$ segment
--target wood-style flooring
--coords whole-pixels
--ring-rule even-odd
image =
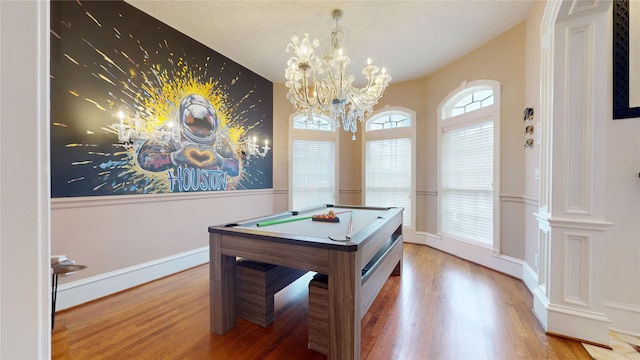
[[[399,277],[390,277],[362,321],[362,359],[592,359],[579,342],[545,334],[532,311],[532,296],[521,281],[422,245],[405,244],[403,274]],[[275,359],[326,359],[323,355],[307,349],[307,285],[312,275],[307,274],[276,295],[275,321],[266,329],[238,318],[238,326],[222,336],[209,332],[209,276],[207,264],[95,301],[58,312],[52,336],[52,359],[59,359]]]

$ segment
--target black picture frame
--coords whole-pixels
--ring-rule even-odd
[[[629,76],[630,50],[629,42],[630,36],[629,32],[630,26],[630,9],[628,0],[613,0],[613,47],[612,51],[613,59],[613,119],[640,118],[640,107],[630,107],[629,102],[629,91],[630,87]]]

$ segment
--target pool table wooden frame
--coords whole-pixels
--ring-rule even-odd
[[[320,207],[305,209],[298,212],[290,211],[259,219],[250,220],[235,224],[228,224],[209,227],[210,257],[210,313],[211,331],[221,335],[235,327],[237,322],[235,280],[236,257],[317,272],[328,275],[329,313],[329,359],[360,359],[361,327],[361,283],[362,269],[391,236],[402,237],[402,208],[388,208],[335,205],[324,205]],[[351,233],[348,241],[333,241],[322,235],[317,236],[301,235],[284,231],[275,232],[270,226],[264,227],[255,226],[256,222],[327,212],[333,208],[337,210],[352,209],[356,220],[365,212],[384,212],[366,225],[359,227],[357,232]]]

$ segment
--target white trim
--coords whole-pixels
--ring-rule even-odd
[[[49,120],[50,76],[49,68],[50,44],[50,3],[46,1],[0,1],[0,75],[2,82],[0,89],[0,142],[1,146],[0,163],[0,229],[0,359],[47,359],[51,358],[50,273],[49,257],[50,227],[49,196],[50,181],[49,170]]]
[[[366,170],[367,159],[366,158],[367,151],[366,150],[367,142],[371,140],[391,139],[404,138],[409,137],[411,142],[411,172],[410,197],[410,226],[415,227],[416,223],[416,196],[416,166],[417,162],[416,141],[417,117],[416,112],[408,108],[397,106],[391,106],[387,105],[381,109],[377,110],[370,115],[363,127],[361,147],[361,174],[363,174],[361,181],[361,203],[366,205],[366,191],[367,187]],[[367,130],[367,124],[380,116],[388,115],[391,114],[398,114],[410,116],[410,126],[406,127],[395,128],[379,130]]]
[[[529,196],[524,195],[523,198],[526,205],[538,207],[539,205],[539,200],[540,199]]]
[[[427,233],[415,231],[415,229],[407,229],[403,228],[403,242],[408,243],[423,245],[427,245],[427,242],[426,237],[432,234]]]
[[[579,220],[571,218],[549,217],[549,214],[540,212],[532,214],[540,221],[546,224],[546,227],[552,226],[556,228],[566,228],[586,230],[601,231],[606,231],[610,229],[613,223],[607,221],[593,220]]]
[[[640,305],[620,302],[606,299],[602,302],[605,308],[607,316],[611,319],[612,323],[611,329],[617,332],[629,335],[640,337]]]
[[[335,200],[334,203],[338,203],[340,192],[339,186],[340,164],[340,152],[339,129],[334,125],[330,131],[320,130],[298,129],[294,128],[295,120],[306,115],[299,112],[295,112],[289,115],[288,130],[288,185],[289,183],[287,198],[288,204],[287,209],[293,208],[293,198],[295,195],[292,189],[294,172],[293,153],[293,144],[294,140],[309,141],[325,141],[334,143],[334,192],[333,196]],[[328,121],[333,121],[325,115],[318,115],[314,115]]]
[[[541,284],[534,287],[532,292],[533,296],[533,306],[532,306],[534,314],[542,326],[545,331],[548,327],[548,315],[547,308],[549,305],[549,300],[546,294],[545,284]]]
[[[502,202],[525,203],[524,202],[524,196],[512,195],[501,194],[499,196]]]
[[[38,66],[37,83],[38,93],[36,102],[38,109],[37,125],[38,163],[38,186],[37,207],[38,217],[36,225],[38,229],[37,243],[38,253],[37,258],[39,262],[37,280],[39,308],[38,313],[39,322],[38,327],[38,352],[45,357],[51,356],[51,334],[49,330],[51,323],[51,305],[52,299],[48,290],[50,286],[51,226],[50,195],[51,191],[50,140],[51,142],[50,129],[51,120],[50,115],[50,61],[51,53],[50,36],[51,22],[50,9],[50,1],[43,2],[39,1],[37,7],[38,27],[37,31],[38,43]],[[22,81],[28,82],[28,78],[22,76]],[[29,146],[27,141],[22,140],[23,145]],[[11,254],[18,257],[25,254]],[[3,80],[11,82],[11,77]],[[19,28],[13,28],[13,30],[20,32]],[[20,73],[19,69],[11,69]],[[22,52],[22,56],[29,56]],[[27,351],[21,354],[26,355]]]
[[[500,111],[499,104],[494,104],[492,105],[448,118],[444,118],[440,120],[440,127],[442,131],[447,131],[466,126],[472,123],[479,123],[487,121],[494,120],[496,116]]]
[[[585,230],[605,231],[610,229],[609,228],[614,224],[606,221],[592,220],[579,220],[566,218],[552,217],[545,220],[553,227],[556,228],[567,228]]]
[[[580,340],[587,341],[598,344],[609,345],[609,329],[611,321],[606,314],[574,307],[570,307],[551,303],[547,307],[547,326],[546,331],[556,334],[568,336]]]
[[[58,311],[82,304],[109,295],[191,268],[209,262],[209,246],[175,255],[98,275],[80,280],[59,285],[58,289],[56,309]]]
[[[451,91],[439,104],[437,110],[438,121],[437,142],[437,171],[438,175],[437,184],[437,191],[441,193],[442,185],[442,141],[444,131],[460,126],[465,126],[491,119],[493,126],[493,182],[492,186],[493,192],[493,227],[492,252],[498,253],[502,246],[502,227],[501,223],[502,217],[501,204],[502,198],[500,193],[502,188],[501,183],[501,114],[502,110],[501,99],[501,82],[494,80],[481,79],[469,82],[464,80],[459,87]],[[492,105],[455,116],[449,116],[451,106],[459,99],[481,89],[489,89],[493,90],[494,101]],[[442,231],[443,218],[441,210],[444,202],[442,196],[438,196],[437,201],[438,225],[438,232]]]
[[[516,258],[494,252],[492,248],[448,237],[443,240],[441,235],[423,232],[416,232],[410,233],[403,228],[403,238],[404,242],[426,245],[433,248],[463,259],[483,266],[508,275],[521,280],[523,279],[523,266],[525,262]]]
[[[531,206],[538,206],[540,201],[536,198],[530,196],[522,195],[515,195],[501,194],[500,197],[501,201],[504,202],[520,203],[525,204]]]
[[[636,313],[640,316],[640,305],[627,303],[624,303],[611,300],[607,300],[605,299],[603,303],[604,303],[605,307],[607,307],[615,309],[623,310],[631,312]]]
[[[535,289],[538,285],[538,275],[535,270],[531,267],[530,267],[528,263],[524,262],[523,263],[523,270],[522,279],[524,283],[530,292],[533,294]]]
[[[153,194],[125,195],[102,196],[90,197],[55,198],[51,199],[51,210],[64,209],[93,207],[106,206],[118,206],[132,204],[154,203],[170,201],[183,201],[188,200],[211,199],[225,197],[232,197],[264,195],[273,195],[274,189],[259,189],[257,190],[243,190],[221,191],[201,192],[179,193]]]
[[[548,310],[570,316],[574,316],[587,319],[603,322],[609,323],[610,321],[608,317],[604,314],[587,310],[555,304],[549,304]],[[566,324],[572,328],[571,323]],[[606,341],[600,344],[604,344],[609,343]],[[582,337],[578,337],[578,339],[583,339]]]

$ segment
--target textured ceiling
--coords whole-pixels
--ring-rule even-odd
[[[346,53],[352,60],[351,72],[360,80],[360,69],[369,56],[378,65],[385,67],[395,83],[425,76],[454,61],[526,19],[532,0],[408,1],[247,1],[240,0],[210,1],[171,1],[127,0],[128,3],[206,45],[216,51],[273,82],[284,83],[284,69],[291,54],[284,51],[292,35],[302,36],[306,33],[319,38],[326,36],[333,26],[331,11],[339,7],[344,13],[340,21],[346,36]]]

